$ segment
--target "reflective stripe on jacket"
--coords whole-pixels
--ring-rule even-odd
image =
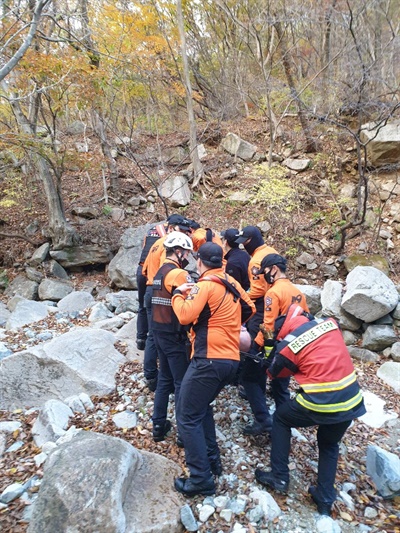
[[[293,321],[293,328],[285,322],[281,331],[285,328],[286,336],[276,345],[276,353],[268,372],[271,377],[283,377],[292,374],[301,387],[296,397],[296,401],[306,409],[320,413],[337,414],[345,420],[348,412],[352,413],[351,419],[364,413],[362,394],[359,386],[351,359],[341,333],[335,321],[330,318],[309,321],[306,316],[297,316]],[[359,412],[354,415],[354,410],[357,406],[361,406]]]

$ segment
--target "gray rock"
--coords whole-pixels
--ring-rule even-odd
[[[298,159],[288,158],[284,160],[282,164],[291,170],[298,172],[304,171],[305,170],[309,167],[311,160],[309,159]]]
[[[124,321],[121,317],[115,316],[114,317],[107,319],[94,321],[92,324],[92,327],[97,329],[101,329],[109,331],[113,331],[118,329],[124,325]]]
[[[248,205],[250,199],[250,195],[247,191],[243,190],[245,191],[237,191],[229,195],[228,200],[229,198],[229,201],[235,202],[238,204]]]
[[[121,238],[121,246],[118,252],[110,262],[108,268],[108,274],[112,282],[116,287],[128,289],[137,289],[136,271],[142,248],[145,235],[154,224],[148,224],[135,228],[130,228],[125,231]]]
[[[37,266],[44,262],[48,256],[50,249],[50,245],[49,243],[45,243],[39,247],[34,253],[30,259],[29,264],[33,266]]]
[[[72,312],[81,312],[90,307],[94,304],[95,300],[92,295],[88,292],[82,291],[73,291],[59,301],[57,306],[60,310],[60,311],[69,313]]]
[[[117,292],[106,294],[106,301],[110,304],[110,308],[117,314],[128,311],[137,312],[138,310],[138,295],[137,291],[130,291],[122,290]]]
[[[376,362],[380,360],[380,358],[378,354],[369,350],[357,347],[358,346],[348,346],[348,350],[350,354],[351,357],[357,360],[359,360],[365,363],[368,362]]]
[[[0,393],[3,408],[10,409],[25,407],[37,407],[43,405],[48,399],[57,399],[62,400],[69,396],[83,392],[89,395],[96,395],[100,396],[108,394],[115,389],[115,376],[120,364],[126,360],[114,347],[115,338],[113,334],[103,330],[93,330],[89,328],[77,328],[48,342],[25,351],[13,354],[2,361],[2,371],[0,375]]]
[[[394,362],[388,361],[390,362],[386,362],[380,366],[377,372],[377,376],[390,386],[397,392],[400,393],[400,363]]]
[[[344,341],[347,346],[354,345],[358,340],[359,336],[352,332],[353,331],[343,330],[343,333],[342,331]]]
[[[362,325],[362,320],[359,319],[350,314],[343,310],[341,306],[338,318],[340,325],[340,327],[344,330],[348,330],[353,332],[356,331],[360,330],[360,329]]]
[[[321,294],[322,314],[325,316],[335,317],[339,317],[341,308],[341,303],[343,287],[339,281],[327,280],[324,284]]]
[[[63,250],[51,251],[49,255],[65,268],[68,268],[101,264],[107,264],[110,262],[114,255],[112,251],[108,246],[92,245],[80,245],[75,247],[65,248]]]
[[[70,282],[45,278],[39,286],[39,299],[44,300],[58,301],[62,299],[74,290],[73,286]]]
[[[7,288],[4,293],[8,298],[18,295],[28,300],[37,300],[38,296],[38,289],[39,285],[36,282],[26,278],[25,276],[19,275],[11,282]]]
[[[366,322],[372,322],[391,312],[397,305],[399,301],[399,295],[392,281],[384,274],[379,270],[373,267],[363,267],[359,266],[352,270],[346,278],[347,288],[342,300],[342,305],[343,309],[352,315]]]
[[[303,252],[300,256],[296,258],[296,262],[301,265],[306,266],[306,265],[314,263],[314,256],[310,254],[307,252]]]
[[[274,520],[281,515],[281,511],[278,505],[272,496],[267,491],[261,490],[255,490],[250,493],[250,497],[259,504],[263,511],[264,516],[265,520],[269,522]]]
[[[395,343],[398,339],[398,338],[392,326],[380,325],[369,325],[363,335],[362,340],[362,347],[368,349],[375,351],[381,351]]]
[[[321,301],[321,288],[311,285],[304,285],[296,284],[296,287],[303,292],[306,297],[307,304],[310,310],[313,315],[317,314],[322,308]]]
[[[43,280],[44,276],[45,275],[32,267],[26,267],[25,272],[28,279],[38,284]]]
[[[186,504],[180,508],[180,518],[182,523],[187,531],[191,532],[195,532],[198,531],[199,527],[197,521],[194,516],[190,506]]]
[[[358,266],[369,266],[374,267],[383,272],[384,274],[389,275],[390,269],[389,264],[387,258],[377,254],[359,255],[361,254],[352,254],[344,259],[344,265],[347,271],[350,272]]]
[[[242,139],[237,135],[233,133],[228,133],[225,138],[221,142],[221,147],[229,153],[234,156],[246,161],[251,160],[254,156],[257,150],[256,146]]]
[[[66,271],[58,262],[53,259],[47,263],[49,272],[49,274],[57,278],[62,279],[69,279],[68,273]]]
[[[98,321],[105,321],[103,320],[114,318],[113,314],[104,303],[100,302],[99,302],[92,307],[89,317],[89,321],[90,323],[94,323]]]
[[[28,531],[32,533],[53,533],[57,531],[107,531],[117,533],[125,533],[127,524],[123,504],[134,473],[143,461],[140,453],[127,443],[119,439],[87,432],[82,432],[69,442],[62,445],[52,453],[46,463],[44,476],[34,508]]]
[[[0,342],[0,361],[6,357],[7,357],[13,353],[3,342]]]
[[[137,413],[130,411],[123,411],[125,412],[118,413],[113,416],[112,419],[115,425],[119,428],[127,428],[129,429],[137,426]]]
[[[191,193],[187,179],[183,176],[179,175],[175,175],[167,178],[168,179],[164,180],[158,190],[160,195],[167,201],[169,202],[172,207],[183,207],[189,204],[191,200]]]
[[[395,362],[400,362],[400,342],[395,342],[391,347],[390,351],[390,355]]]
[[[95,207],[91,206],[76,206],[71,209],[72,214],[83,218],[89,219],[93,219],[97,218],[101,215],[100,214],[99,210]]]
[[[1,422],[0,423],[0,433],[12,433],[17,430],[21,429],[22,426],[20,422],[16,421],[3,421]]]
[[[360,138],[362,142],[367,144],[367,158],[371,165],[378,166],[395,163],[398,163],[400,159],[400,121],[394,121],[385,125],[372,122],[363,125],[360,134]]]
[[[4,489],[4,490],[0,495],[0,502],[3,503],[9,503],[14,500],[18,498],[22,495],[25,490],[24,484],[17,483],[13,483]]]
[[[367,449],[367,473],[372,479],[377,489],[379,495],[386,499],[391,499],[397,495],[400,495],[400,458],[394,454],[383,449],[378,446],[369,445]]]
[[[67,127],[66,132],[69,135],[80,135],[84,133],[86,131],[87,127],[84,122],[77,120],[73,122]]]
[[[73,395],[64,399],[64,403],[74,412],[72,413],[79,413],[84,414],[86,411],[85,407],[82,402],[78,395]]]
[[[36,420],[32,428],[32,432],[35,443],[37,447],[41,447],[45,443],[49,441],[55,442],[60,437],[64,435],[68,426],[69,418],[73,416],[73,411],[64,403],[58,400],[51,399],[45,403]]]
[[[10,311],[7,309],[6,305],[2,302],[0,302],[0,327],[3,327],[6,323],[10,315]]]
[[[21,300],[10,315],[6,324],[6,330],[11,331],[17,330],[25,326],[42,320],[48,316],[48,309],[46,305],[40,302],[28,300]]]
[[[392,314],[392,315],[395,320],[400,320],[400,302],[393,311]]]

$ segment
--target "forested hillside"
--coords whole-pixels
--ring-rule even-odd
[[[222,226],[265,220],[271,225],[282,249],[294,254],[307,247],[310,231],[302,236],[298,228],[314,228],[310,233],[320,239],[319,229],[328,228],[329,253],[342,254],[350,236],[367,240],[367,251],[388,251],[377,237],[396,196],[377,194],[376,180],[382,177],[397,182],[396,158],[376,167],[367,162],[368,141],[362,133],[362,125],[372,122],[379,130],[398,117],[399,43],[398,2],[392,0],[354,1],[235,2],[228,0],[193,2],[142,1],[133,3],[96,0],[57,3],[50,0],[36,2],[14,1],[2,4],[0,48],[1,52],[0,145],[2,226],[0,235],[4,242],[1,259],[5,268],[22,261],[26,250],[49,239],[54,250],[100,240],[116,241],[123,227],[162,218],[171,207],[156,191],[171,174],[184,173],[188,178],[192,193],[191,204],[180,209],[207,225]],[[220,149],[220,140],[230,130],[258,146],[255,160],[247,165]],[[300,157],[306,154],[311,159],[306,174],[284,173],[279,164],[286,157]],[[96,220],[84,224],[74,214],[74,208],[89,204],[98,209]],[[252,194],[245,206],[227,198],[231,190],[246,190]],[[110,220],[112,207],[125,208],[124,221]],[[353,183],[352,203],[342,197],[341,186]],[[128,207],[127,201],[136,193],[144,197],[139,206]],[[220,177],[234,165],[229,181]],[[200,157],[198,145],[204,145],[207,156]],[[286,201],[288,183],[295,193]],[[29,225],[34,220],[40,230],[35,233]]]

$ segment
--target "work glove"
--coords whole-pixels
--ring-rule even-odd
[[[264,356],[263,361],[262,363],[264,368],[268,369],[270,366],[272,362],[274,354],[273,349],[274,351],[274,343],[272,339],[270,340],[266,340],[264,346],[263,350]]]

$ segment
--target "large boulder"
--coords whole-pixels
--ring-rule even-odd
[[[65,280],[45,278],[39,285],[39,297],[41,300],[60,301],[74,290],[71,282]]]
[[[166,200],[167,200],[172,207],[183,207],[189,204],[191,200],[191,194],[187,179],[181,175],[176,175],[168,178],[164,181],[159,188],[159,194]]]
[[[367,145],[367,157],[370,164],[376,166],[391,164],[395,164],[400,162],[400,121],[397,121],[383,125],[371,122],[363,125],[360,134],[360,138],[363,143]]]
[[[346,279],[347,289],[342,300],[342,306],[344,310],[357,318],[369,323],[379,319],[392,311],[397,305],[399,301],[399,295],[393,282],[381,271],[373,267],[364,267],[358,266],[349,273]]]
[[[137,289],[136,272],[141,253],[144,238],[149,230],[155,224],[148,224],[135,228],[128,228],[122,236],[120,242],[121,246],[118,252],[110,262],[108,268],[108,274],[113,284],[117,287],[125,289]]]
[[[44,304],[45,303],[22,299],[18,303],[8,318],[6,324],[6,329],[12,331],[18,330],[26,325],[41,321],[48,316],[48,307]]]
[[[362,347],[371,350],[379,352],[382,351],[387,347],[392,346],[398,339],[398,338],[392,326],[386,325],[373,324],[368,326],[363,335],[362,340]]]
[[[400,494],[400,458],[394,454],[383,449],[378,446],[370,445],[367,449],[367,473],[372,479],[376,486],[379,495],[386,499],[392,498]]]
[[[221,144],[222,148],[232,155],[246,161],[252,159],[257,151],[257,147],[246,141],[242,139],[237,135],[233,133],[228,133],[224,139],[222,139]]]
[[[358,266],[371,266],[381,270],[384,274],[389,275],[390,269],[389,262],[386,258],[378,254],[370,254],[366,255],[356,254],[351,254],[344,259],[344,265],[348,273]]]
[[[387,361],[378,368],[377,375],[383,381],[391,387],[398,393],[400,394],[400,363],[392,361]]]
[[[103,247],[98,245],[79,245],[79,246],[50,251],[50,256],[65,268],[80,267],[89,265],[106,264],[110,262],[114,255],[111,249],[107,246]]]
[[[38,300],[38,290],[39,284],[35,281],[28,279],[24,276],[18,275],[9,285],[5,291],[4,295],[9,298],[18,295],[26,299],[31,300]]]
[[[181,533],[183,529],[179,519],[179,511],[182,504],[179,496],[173,489],[173,477],[179,474],[180,468],[173,462],[151,453],[141,453],[128,443],[120,439],[89,432],[81,432],[69,442],[63,444],[51,454],[45,465],[44,477],[33,510],[28,533],[64,533],[76,531],[111,533]]]
[[[321,309],[321,288],[313,285],[303,285],[297,284],[296,287],[303,292],[306,297],[306,301],[311,313],[314,315],[318,313]]]
[[[2,371],[0,375],[0,396],[2,400],[2,408],[6,409],[38,407],[43,405],[47,400],[54,399],[62,400],[66,397],[84,392],[91,396],[96,395],[100,396],[108,394],[115,389],[115,376],[120,364],[125,363],[125,357],[114,348],[115,336],[110,332],[88,328],[77,328],[46,343],[9,356],[2,360]]]
[[[82,291],[74,291],[69,294],[60,300],[57,305],[59,309],[63,312],[69,312],[67,313],[75,312],[79,312],[83,311],[88,308],[92,307],[92,305],[96,302],[92,295],[88,292]]]

